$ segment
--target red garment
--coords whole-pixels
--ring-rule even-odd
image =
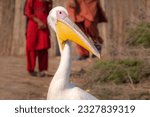
[[[27,58],[27,68],[28,72],[34,72],[34,70],[36,62],[36,57],[38,57],[38,67],[39,71],[49,70],[48,69],[48,50],[46,49],[44,50],[40,50],[34,51],[26,50]]]
[[[95,44],[95,45],[99,45],[103,43],[103,39],[99,36],[98,27],[97,29],[97,24],[103,22],[107,22],[107,20],[101,7],[100,8],[99,0],[69,0],[67,5],[67,9],[71,18],[72,18],[81,29],[87,36],[91,37]],[[78,45],[77,44],[77,49],[80,56],[87,56],[89,53],[85,49]]]
[[[28,0],[26,1],[25,12],[26,17],[27,15],[28,21],[26,33],[26,46],[28,50],[37,50],[46,49],[50,48],[50,41],[49,37],[50,35],[47,24],[47,17],[49,12],[48,3],[43,1],[37,0]],[[43,30],[39,28],[37,23],[33,20],[33,17],[35,17],[39,19],[46,25],[46,29]]]
[[[43,0],[26,0],[25,10],[25,14],[27,17],[28,18],[27,21],[26,37],[26,49],[27,69],[29,72],[33,72],[35,67],[36,61],[36,57],[38,57],[39,71],[48,70],[48,50],[50,47],[50,41],[49,37],[50,35],[47,24],[47,18],[49,11],[49,2],[47,2]],[[45,29],[41,29],[38,25],[33,18],[35,17],[37,18],[44,23],[46,27]],[[51,0],[50,3],[52,4]]]

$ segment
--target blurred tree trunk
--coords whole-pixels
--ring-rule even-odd
[[[15,10],[14,8],[15,4],[14,0],[0,0],[0,55],[10,55],[11,51],[13,36],[13,31],[14,15]]]
[[[26,30],[25,32],[26,28],[26,16],[24,14],[24,10],[25,0],[16,0],[15,7],[14,21],[13,30],[13,38],[11,51],[11,55],[23,55],[25,52],[25,36]]]

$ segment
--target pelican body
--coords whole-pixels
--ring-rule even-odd
[[[63,7],[60,6],[53,8],[50,12],[47,19],[49,25],[56,33],[57,38],[61,54],[61,58],[59,66],[50,84],[47,96],[47,99],[56,100],[96,100],[97,98],[95,97],[83,90],[73,84],[71,84],[69,78],[70,78],[71,68],[72,58],[72,54],[71,41],[72,41],[80,45],[95,55],[100,58],[100,55],[98,51],[91,40],[89,40],[85,34],[81,31],[76,24],[72,22],[68,15],[68,13],[66,9]]]

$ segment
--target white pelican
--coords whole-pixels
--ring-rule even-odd
[[[50,84],[47,96],[47,99],[56,100],[80,100],[93,100],[98,99],[95,97],[83,90],[70,83],[69,79],[70,77],[71,68],[72,58],[71,53],[72,55],[71,44],[70,40],[80,45],[86,49],[91,52],[95,55],[100,58],[100,55],[98,51],[95,47],[92,41],[90,41],[84,33],[72,22],[68,16],[68,12],[67,11],[64,7],[59,6],[54,8],[50,11],[50,12],[47,19],[48,21],[48,25],[50,25],[52,29],[56,32],[57,38],[58,41],[61,54],[61,60],[58,68]]]

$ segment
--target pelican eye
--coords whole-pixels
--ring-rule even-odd
[[[62,14],[61,10],[59,13],[60,14]]]

